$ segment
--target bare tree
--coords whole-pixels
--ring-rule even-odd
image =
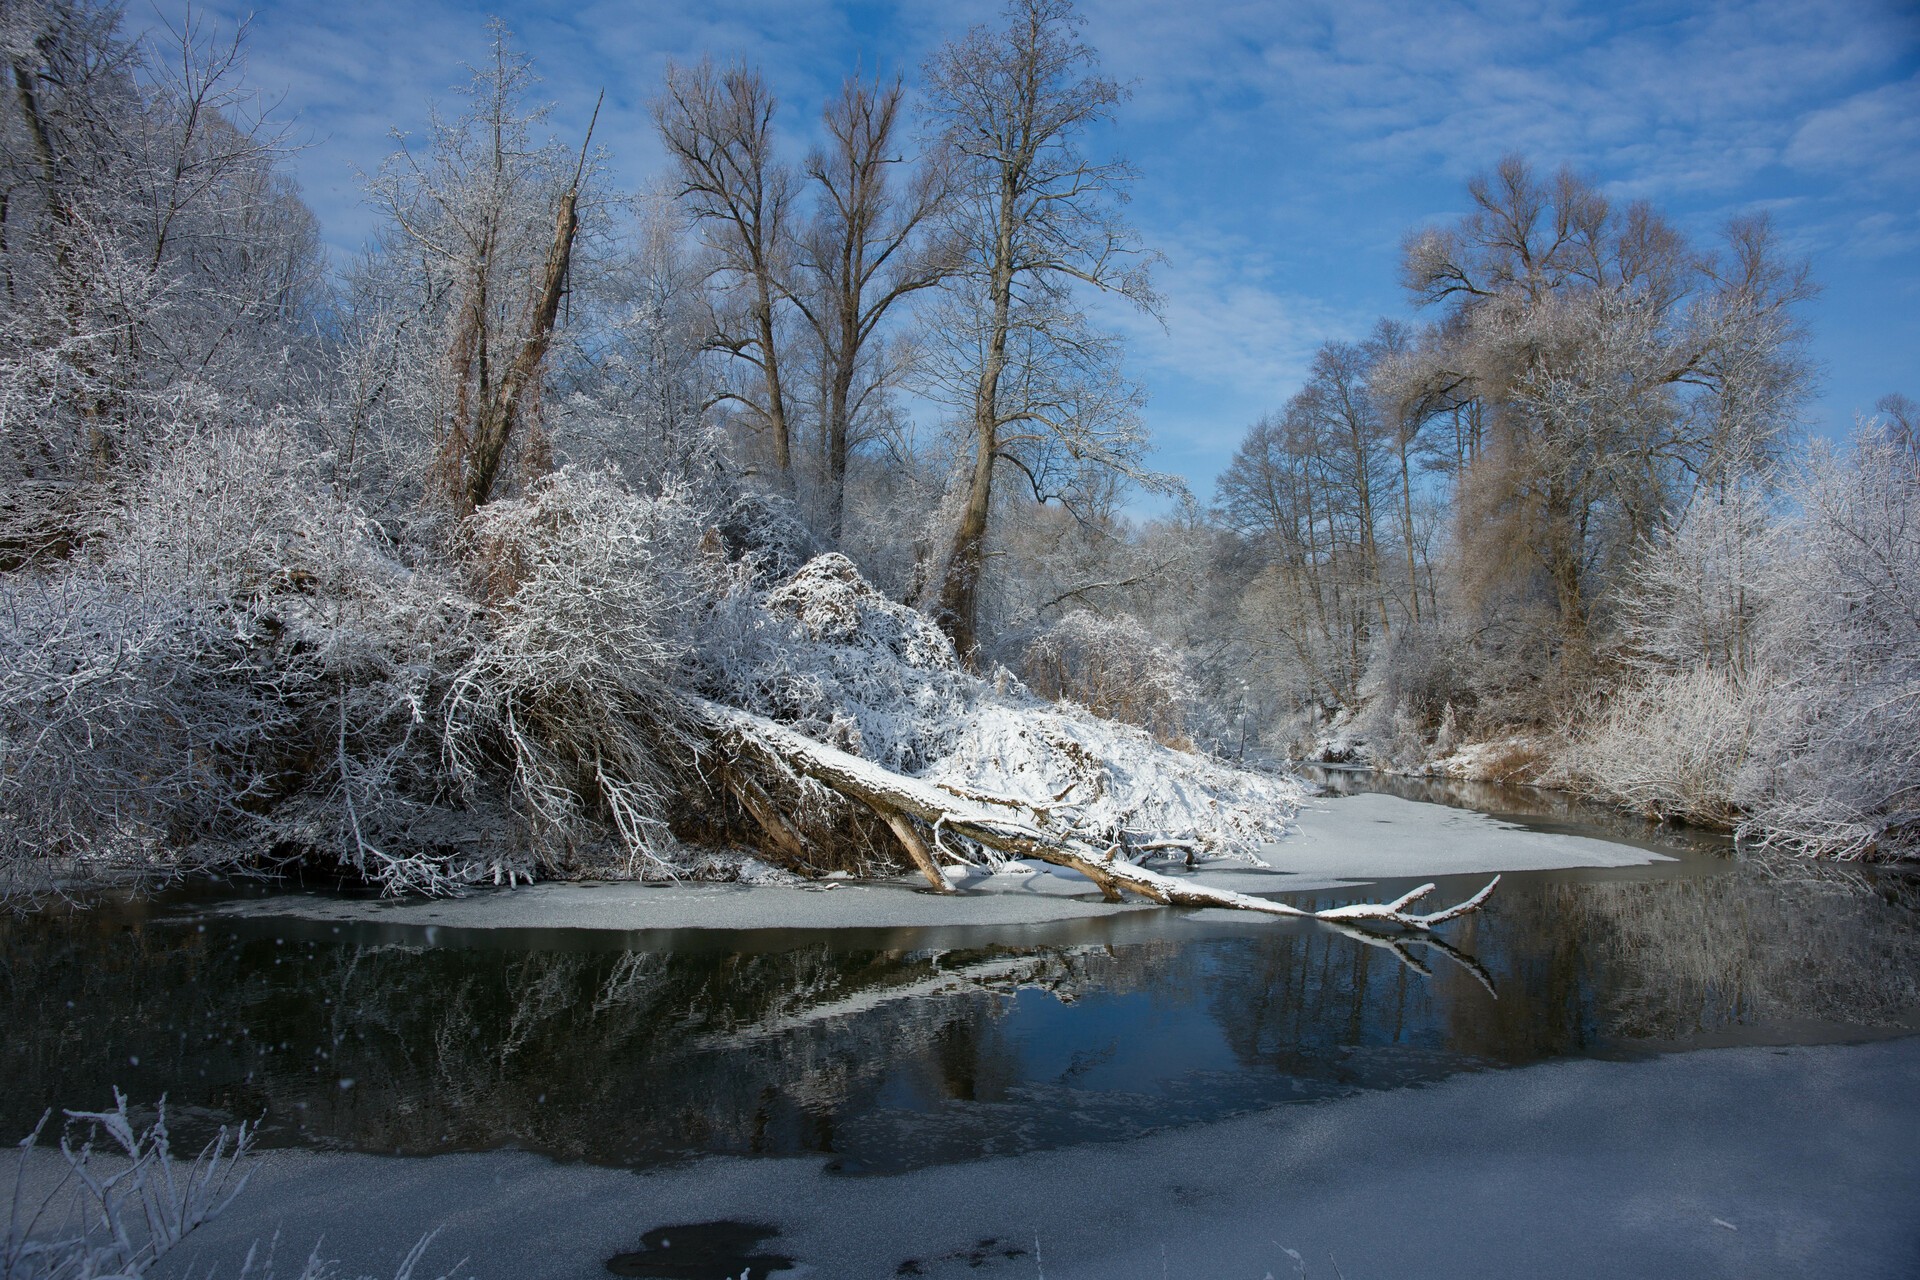
[[[931,230],[948,197],[945,175],[937,164],[924,165],[901,191],[892,190],[888,171],[903,163],[895,144],[904,89],[898,79],[885,85],[853,76],[823,114],[829,144],[808,156],[806,174],[818,187],[819,209],[797,244],[794,302],[817,340],[820,359],[828,537],[837,543],[843,532],[847,464],[856,422],[867,403],[900,376],[899,361],[878,349],[881,324],[897,302],[941,282],[953,257]]]
[[[1730,223],[1720,255],[1701,255],[1644,202],[1618,209],[1589,183],[1566,170],[1544,179],[1516,155],[1469,185],[1473,209],[1459,224],[1410,237],[1403,256],[1406,284],[1421,303],[1445,307],[1445,366],[1481,405],[1487,434],[1481,456],[1465,475],[1463,511],[1478,513],[1485,526],[1463,530],[1463,542],[1478,545],[1491,535],[1525,547],[1553,600],[1563,677],[1584,668],[1590,655],[1589,618],[1601,587],[1692,487],[1717,484],[1767,461],[1804,401],[1809,377],[1793,307],[1813,294],[1804,265],[1785,260],[1764,220]]]
[[[1081,21],[1068,0],[1012,0],[1003,30],[976,29],[937,52],[926,70],[932,109],[958,190],[953,222],[965,255],[955,291],[964,310],[948,380],[961,386],[971,456],[961,509],[946,550],[924,587],[924,600],[964,654],[978,644],[978,598],[997,466],[1004,462],[1024,471],[1039,501],[1063,494],[1047,472],[1061,462],[1135,470],[1143,446],[1134,415],[1139,400],[1117,375],[1113,342],[1089,330],[1072,297],[1076,284],[1118,294],[1145,308],[1153,305],[1142,253],[1116,210],[1133,175],[1124,161],[1090,159],[1079,143],[1086,130],[1109,118],[1124,90],[1097,74],[1096,54],[1077,37]]]
[[[678,172],[677,193],[702,229],[713,258],[713,273],[728,280],[743,298],[742,315],[716,311],[710,342],[749,368],[748,386],[726,393],[769,435],[778,482],[792,487],[792,445],[788,388],[784,385],[778,311],[786,294],[793,236],[794,186],[792,174],[773,155],[772,123],[778,102],[760,72],[738,63],[721,71],[705,60],[693,69],[669,64],[664,91],[653,105],[654,120]]]
[[[1911,457],[1920,459],[1920,404],[1902,393],[1889,393],[1875,403],[1884,437],[1891,444]]]
[[[411,270],[417,308],[447,324],[445,389],[435,427],[439,487],[458,513],[469,513],[493,497],[513,446],[522,446],[535,471],[544,470],[545,441],[521,428],[531,424],[573,257],[587,157],[586,143],[576,158],[553,141],[537,142],[533,135],[548,109],[525,107],[524,96],[535,82],[529,58],[511,48],[511,34],[496,21],[489,64],[473,72],[467,112],[451,122],[434,116],[423,157],[402,147],[369,185],[373,197],[390,219],[396,241],[387,256]]]

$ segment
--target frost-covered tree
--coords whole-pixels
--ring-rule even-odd
[[[1848,855],[1909,853],[1920,841],[1920,470],[1905,449],[1866,437],[1844,456],[1818,449],[1789,488],[1800,516],[1779,529],[1772,553],[1773,572],[1758,664],[1769,682],[1763,734],[1769,746],[1768,762],[1749,805],[1757,834],[1792,845]]]
[[[118,8],[77,0],[21,0],[0,11],[0,40],[9,84],[0,99],[0,332],[0,525],[8,561],[83,537],[88,490],[145,464],[183,420],[260,413],[290,391],[304,367],[319,262],[314,222],[280,165],[282,138],[243,79],[241,35],[222,43],[197,24],[134,42],[122,35]]]
[[[1864,425],[1852,451],[1843,455],[1821,448],[1789,476],[1784,520],[1742,491],[1698,500],[1675,531],[1650,545],[1632,575],[1624,605],[1634,673],[1607,699],[1575,754],[1576,769],[1598,793],[1643,811],[1740,827],[1749,837],[1789,847],[1848,856],[1900,854],[1913,848],[1920,826],[1920,614],[1920,476],[1900,447],[1879,438]]]
[[[1481,593],[1522,598],[1536,580],[1550,596],[1562,675],[1574,678],[1589,660],[1594,610],[1636,546],[1697,488],[1728,483],[1772,459],[1807,395],[1808,377],[1794,307],[1812,294],[1805,266],[1786,259],[1764,219],[1730,223],[1719,252],[1701,254],[1644,202],[1619,207],[1568,169],[1544,178],[1520,157],[1510,156],[1468,185],[1473,209],[1456,224],[1414,234],[1404,249],[1404,279],[1419,303],[1444,308],[1443,344],[1431,363],[1434,379],[1461,386],[1481,407],[1484,435],[1479,454],[1463,475],[1460,538]]]
[[[1273,661],[1293,668],[1300,698],[1351,705],[1371,647],[1405,625],[1422,622],[1422,589],[1431,595],[1430,522],[1413,490],[1428,407],[1411,402],[1403,371],[1410,339],[1402,328],[1383,321],[1365,343],[1327,342],[1315,354],[1305,384],[1278,416],[1265,417],[1250,428],[1216,487],[1216,506],[1223,522],[1247,543],[1262,570],[1247,586],[1248,622],[1259,634],[1255,642]]]
[[[513,49],[509,31],[495,22],[489,62],[473,72],[464,112],[452,120],[433,114],[424,148],[418,153],[403,144],[368,185],[372,199],[387,220],[382,266],[398,275],[385,292],[399,294],[390,323],[375,325],[376,343],[401,322],[438,333],[444,364],[433,385],[431,443],[439,494],[459,514],[485,504],[518,459],[530,478],[550,465],[550,447],[539,427],[538,408],[559,312],[572,268],[587,155],[534,136],[548,111],[524,102],[534,81],[529,58]]]
[[[1078,38],[1081,21],[1068,0],[1013,0],[1001,29],[976,28],[937,52],[926,68],[930,108],[955,188],[952,221],[961,256],[936,326],[949,335],[935,377],[960,414],[967,439],[958,511],[925,585],[925,602],[964,654],[979,644],[979,604],[998,469],[1007,465],[1024,475],[1036,501],[1073,500],[1088,468],[1137,472],[1145,443],[1137,417],[1138,394],[1118,373],[1118,341],[1094,329],[1074,298],[1078,286],[1114,293],[1142,307],[1153,306],[1142,251],[1118,211],[1133,173],[1123,161],[1095,159],[1084,150],[1085,133],[1109,119],[1124,90],[1098,73],[1095,52]]]

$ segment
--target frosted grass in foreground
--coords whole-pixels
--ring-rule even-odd
[[[199,1154],[184,1164],[173,1155],[163,1098],[152,1122],[143,1129],[133,1120],[125,1095],[116,1090],[111,1111],[66,1111],[67,1125],[59,1140],[60,1165],[51,1171],[33,1168],[36,1146],[51,1113],[20,1143],[4,1239],[0,1239],[0,1280],[128,1280],[143,1275],[193,1233],[225,1212],[247,1187],[251,1174],[242,1168],[252,1149],[255,1129],[243,1122],[233,1131],[224,1126]],[[275,1280],[275,1236],[263,1250],[257,1241],[248,1248],[238,1273],[240,1280]],[[345,1280],[315,1246],[293,1280]],[[427,1234],[408,1251],[394,1273],[394,1280],[411,1280],[436,1232]],[[461,1263],[437,1279],[456,1280]],[[86,1135],[75,1145],[74,1128],[84,1127]],[[95,1149],[103,1137],[111,1144]]]

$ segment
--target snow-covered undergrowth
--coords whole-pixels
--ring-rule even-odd
[[[1068,822],[1088,839],[1109,844],[1189,846],[1196,855],[1226,856],[1259,863],[1258,848],[1281,837],[1307,791],[1296,778],[1252,773],[1212,758],[1163,746],[1142,729],[1100,718],[1069,704],[1051,706],[1011,693],[983,697],[959,728],[953,748],[926,771],[928,779],[966,793],[1016,799],[1047,813],[1050,822]]]
[[[964,671],[945,636],[918,611],[889,600],[864,581],[847,558],[829,553],[811,560],[789,579],[761,592],[741,583],[717,608],[702,654],[715,700],[756,712],[896,772],[919,776],[968,797],[1015,801],[1088,840],[1131,847],[1150,845],[1256,860],[1258,847],[1282,836],[1306,789],[1297,780],[1248,772],[1208,757],[1162,745],[1143,729],[1098,717],[1074,705],[1043,702],[1002,670],[989,682]]]
[[[864,580],[848,558],[833,552],[812,559],[769,590],[756,589],[749,575],[738,575],[702,633],[701,662],[707,672],[708,690],[716,699],[789,725],[810,736],[896,771],[915,773],[952,747],[960,723],[978,697],[982,684],[963,671],[949,641],[924,614],[888,600]]]
[[[56,860],[78,870],[106,858],[166,868],[308,842],[338,848],[357,794],[370,800],[365,823],[388,832],[437,751],[421,741],[443,668],[469,651],[472,610],[447,583],[398,563],[364,515],[334,497],[289,432],[209,430],[180,442],[169,459],[97,511],[83,551],[38,570],[15,572],[0,587],[0,872],[29,860]]]
[[[0,1234],[0,1280],[138,1280],[200,1228],[226,1212],[247,1186],[256,1130],[244,1122],[232,1133],[224,1125],[198,1155],[185,1160],[172,1150],[163,1097],[144,1126],[135,1119],[125,1096],[115,1089],[113,1109],[98,1112],[68,1111],[57,1139],[58,1161],[36,1148],[51,1113],[18,1145],[11,1193],[0,1192],[9,1207]],[[237,1280],[275,1280],[278,1235],[249,1247]],[[296,1272],[294,1280],[349,1280],[321,1255],[318,1243]],[[438,1230],[426,1234],[401,1260],[393,1280],[412,1280]],[[464,1275],[464,1261],[438,1279]],[[186,1275],[203,1274],[189,1266]]]
[[[1794,519],[1768,527],[1753,495],[1698,501],[1679,530],[1650,548],[1640,570],[1635,679],[1619,692],[1574,753],[1575,769],[1596,794],[1651,814],[1722,823],[1757,842],[1845,858],[1911,856],[1920,850],[1920,480],[1910,455],[1888,444],[1862,444],[1849,457],[1818,449],[1788,484]]]
[[[566,467],[472,514],[439,552],[397,540],[331,486],[286,430],[222,428],[183,439],[167,461],[102,508],[82,551],[0,580],[0,876],[134,861],[152,870],[307,862],[402,893],[584,874],[749,879],[899,863],[903,850],[872,814],[778,775],[755,781],[713,748],[690,713],[689,694],[755,713],[894,772],[1047,811],[1085,841],[1247,857],[1283,830],[1301,789],[1159,744],[1144,731],[1037,698],[1006,672],[987,682],[964,670],[947,638],[921,613],[885,598],[840,554],[804,559],[779,511],[710,483],[635,488],[614,471]],[[753,799],[761,786],[804,834],[809,853],[779,849]]]

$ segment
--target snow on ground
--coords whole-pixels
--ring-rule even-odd
[[[1782,1276],[1901,1280],[1920,1272],[1920,1231],[1913,1216],[1920,1172],[1920,1037],[1865,1045],[1711,1050],[1642,1061],[1569,1061],[1453,1077],[1437,1084],[1278,1107],[1249,1116],[1134,1139],[887,1175],[837,1176],[824,1158],[707,1159],[644,1173],[557,1163],[518,1151],[418,1159],[270,1150],[233,1209],[165,1262],[158,1276],[235,1272],[248,1240],[278,1232],[298,1249],[317,1236],[350,1274],[384,1274],[421,1233],[438,1225],[428,1275],[464,1256],[475,1280],[589,1280],[656,1228],[734,1218],[779,1230],[759,1251],[792,1256],[794,1280],[873,1280],[900,1275],[1051,1280],[1261,1280],[1265,1277],[1527,1277],[1601,1274],[1614,1278]]]
[[[1326,882],[1584,867],[1615,868],[1671,861],[1667,856],[1605,839],[1534,831],[1479,812],[1374,793],[1314,800],[1299,816],[1296,830],[1267,856],[1270,863],[1309,880]]]

